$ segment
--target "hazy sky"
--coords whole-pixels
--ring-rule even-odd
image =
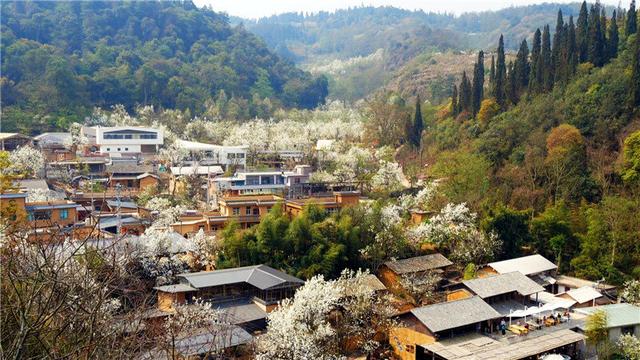
[[[546,2],[557,2],[562,3],[577,2],[577,0],[449,0],[193,0],[199,7],[208,4],[212,6],[214,10],[227,12],[228,14],[248,18],[254,18],[292,11],[316,12],[322,10],[329,11],[337,9],[365,5],[383,6],[388,5],[412,10],[421,9],[427,11],[446,12],[459,14],[464,12],[488,10],[494,10],[517,5],[523,5]],[[618,5],[618,0],[601,0],[602,3],[614,5]],[[629,1],[624,0],[622,6],[627,8]]]

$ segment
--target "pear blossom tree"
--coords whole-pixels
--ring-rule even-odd
[[[624,334],[617,340],[616,344],[625,359],[634,360],[640,360],[640,339],[634,335],[628,334]]]
[[[630,303],[635,305],[640,306],[640,280],[630,280],[624,283],[623,290],[621,294],[621,298]]]
[[[400,284],[404,290],[408,292],[414,299],[417,305],[422,305],[431,303],[436,299],[437,293],[436,291],[442,278],[441,274],[431,271],[421,273],[412,273],[401,276],[400,280]]]
[[[388,318],[392,311],[386,304],[387,302],[374,294],[373,290],[366,286],[366,272],[344,271],[338,280],[326,280],[320,275],[312,278],[299,289],[292,299],[285,299],[277,309],[268,315],[268,332],[258,340],[256,359],[337,359],[346,358],[345,345],[349,339],[357,341],[358,351],[369,354],[380,348],[381,344],[375,340],[375,334],[379,331],[387,331],[394,323]]]
[[[383,161],[380,162],[380,166],[377,172],[372,176],[371,183],[373,188],[378,191],[386,193],[394,192],[404,188],[406,180],[403,174],[401,167],[395,162]]]
[[[471,212],[464,202],[463,204],[448,204],[436,215],[431,218],[426,223],[421,224],[410,232],[409,238],[415,245],[427,242],[448,250],[451,258],[455,261],[479,264],[491,259],[499,251],[501,244],[500,240],[492,233],[486,234],[481,231],[476,224],[477,214]]]
[[[9,160],[11,164],[6,171],[16,174],[22,174],[28,177],[40,177],[44,169],[45,161],[43,154],[36,149],[28,146],[23,146],[9,153]]]

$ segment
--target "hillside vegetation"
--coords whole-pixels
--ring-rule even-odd
[[[374,117],[369,119],[369,137],[379,144],[402,145],[398,155],[409,176],[442,179],[441,188],[450,202],[465,202],[480,213],[484,229],[495,232],[503,242],[503,258],[532,253],[540,253],[556,261],[563,272],[594,280],[603,279],[616,284],[640,276],[640,244],[637,240],[640,229],[640,176],[640,120],[637,115],[640,102],[640,41],[637,36],[636,11],[606,15],[598,5],[583,4],[582,15],[568,21],[559,13],[553,41],[548,27],[536,32],[530,56],[527,44],[523,43],[514,61],[505,58],[502,36],[495,52],[496,56],[488,70],[490,81],[488,86],[483,86],[485,75],[483,53],[479,54],[473,72],[465,73],[452,101],[442,106],[422,104],[413,121],[405,116],[396,138],[377,132],[378,124],[389,119]],[[377,104],[409,113],[412,109],[402,101],[381,99],[386,102]],[[420,142],[406,143],[423,125],[425,129]],[[396,99],[398,95],[392,94],[387,99]]]
[[[314,77],[271,52],[260,39],[240,27],[230,27],[227,16],[204,8],[199,9],[190,1],[78,2],[17,1],[2,3],[2,79],[3,131],[42,131],[64,128],[72,121],[82,120],[95,106],[107,108],[120,103],[131,111],[137,105],[152,105],[157,108],[188,110],[192,113],[236,119],[246,119],[255,116],[267,116],[275,109],[282,107],[312,108],[324,102],[327,92],[327,80],[323,77]]]

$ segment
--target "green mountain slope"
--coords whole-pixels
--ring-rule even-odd
[[[191,1],[89,2],[2,2],[2,78],[3,132],[19,129],[30,131],[35,125],[40,131],[63,126],[71,120],[77,120],[88,114],[94,106],[107,107],[121,103],[130,110],[138,104],[166,108],[188,109],[195,114],[202,112],[207,104],[223,102],[225,106],[235,109],[231,117],[248,118],[258,115],[267,104],[269,109],[284,107],[312,108],[323,102],[327,92],[326,78],[313,76],[271,52],[259,38],[240,27],[231,28],[226,15],[195,7]]]

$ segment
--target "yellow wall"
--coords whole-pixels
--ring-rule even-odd
[[[464,289],[459,289],[461,290],[456,290],[452,292],[447,294],[446,301],[454,301],[469,298],[473,295],[471,293]]]
[[[393,328],[389,331],[389,342],[393,349],[395,354],[402,360],[412,360],[416,358],[416,345],[420,345],[429,344],[435,342],[435,338],[424,325],[414,319],[407,320],[402,324],[397,327]]]
[[[185,293],[170,293],[159,291],[158,294],[158,309],[164,311],[174,311],[174,305],[181,304],[185,303]]]

